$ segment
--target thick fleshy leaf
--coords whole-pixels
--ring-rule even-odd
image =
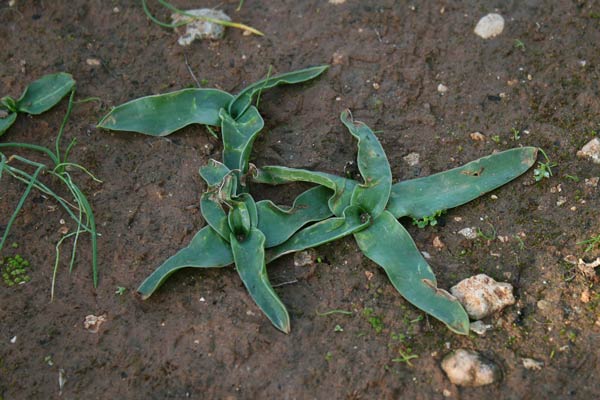
[[[305,191],[296,198],[292,207],[285,209],[268,200],[256,202],[258,214],[258,228],[265,236],[266,240],[265,247],[267,248],[279,245],[285,241],[303,226],[310,222],[319,221],[326,219],[332,215],[327,203],[333,192],[324,186],[318,186]]]
[[[219,203],[214,197],[214,193],[206,192],[201,197],[201,201],[200,203],[202,216],[213,230],[221,236],[224,240],[228,242],[231,231],[229,227],[228,219],[227,215]]]
[[[306,170],[276,166],[267,166],[255,171],[252,178],[255,181],[261,183],[275,185],[292,182],[307,182],[321,185],[333,190],[334,194],[330,198],[328,202],[330,210],[337,216],[341,216],[346,207],[350,205],[350,200],[354,189],[358,183],[354,181],[323,172],[315,172]]]
[[[208,164],[203,166],[199,168],[199,174],[207,184],[210,187],[216,186],[221,184],[226,176],[230,171],[225,165],[218,161],[211,159]]]
[[[362,210],[356,206],[349,206],[344,212],[342,217],[330,218],[309,226],[299,231],[282,244],[274,247],[267,250],[266,259],[269,262],[283,255],[318,246],[344,237],[368,227],[371,222],[368,215],[364,214]]]
[[[411,237],[401,224],[389,212],[385,211],[375,219],[370,227],[354,234],[360,249],[366,256],[384,269],[393,285],[404,298],[415,306],[443,322],[453,331],[457,333],[467,335],[469,331],[469,317],[458,300],[442,289],[438,289],[436,279],[431,269],[415,245]]]
[[[0,136],[13,124],[16,119],[17,115],[17,113],[12,112],[14,113],[10,113],[4,118],[0,118]]]
[[[210,226],[206,226],[199,231],[194,237],[188,246],[180,250],[174,255],[168,259],[149,276],[144,281],[137,290],[144,300],[150,297],[154,292],[171,274],[180,269],[188,267],[201,268],[206,268],[223,267],[232,264],[234,261],[229,243],[222,239]]]
[[[248,162],[254,141],[264,126],[264,122],[255,106],[251,106],[236,120],[230,117],[223,108],[220,113],[220,117],[222,121],[223,159],[223,163],[231,170],[239,170],[239,174],[244,175],[248,169]]]
[[[357,162],[359,170],[364,181],[363,184],[356,186],[352,194],[351,204],[360,206],[367,211],[375,218],[381,214],[385,208],[389,199],[392,182],[392,176],[390,166],[383,148],[372,130],[365,124],[361,122],[353,120],[351,113],[347,110],[341,113],[341,120],[355,138],[358,139],[358,149]]]
[[[269,281],[266,270],[264,244],[265,244],[265,238],[261,231],[253,227],[243,241],[239,241],[233,233],[230,238],[231,247],[237,271],[248,291],[255,302],[276,328],[286,333],[290,333],[290,321],[288,313],[285,307],[273,289]]]
[[[322,65],[286,73],[266,78],[249,85],[238,94],[229,105],[228,110],[229,114],[236,119],[246,111],[251,104],[255,95],[261,91],[283,84],[295,84],[305,82],[315,78],[328,69],[329,65]]]
[[[471,201],[509,182],[524,173],[535,163],[537,155],[537,147],[522,147],[513,149],[490,155],[468,163],[460,167],[421,178],[401,182],[393,185],[391,195],[386,209],[397,218],[408,216],[419,218],[435,214],[435,212],[459,206]]]
[[[71,91],[75,84],[75,82],[70,74],[66,73],[55,73],[46,75],[30,84],[25,90],[20,98],[16,102],[16,107],[18,112],[23,112],[35,115],[40,114],[48,110],[58,103],[61,99]]]
[[[228,93],[215,89],[199,89],[191,88],[164,94],[148,96],[133,100],[116,107],[98,122],[98,127],[113,130],[137,132],[153,136],[165,136],[186,126],[194,123],[215,126],[220,126],[219,111],[227,106],[233,97]]]

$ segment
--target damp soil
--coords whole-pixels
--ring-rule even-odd
[[[57,274],[55,300],[49,302],[56,243],[64,231],[61,218],[72,232],[74,226],[53,200],[33,191],[12,229],[3,257],[19,254],[30,262],[30,283],[9,288],[0,281],[0,399],[94,398],[161,399],[347,398],[352,399],[600,398],[600,335],[598,282],[562,260],[567,254],[590,261],[600,255],[598,246],[586,253],[577,243],[600,233],[599,192],[588,180],[600,175],[600,166],[576,157],[576,151],[600,132],[600,7],[594,1],[446,2],[347,1],[336,5],[323,1],[246,1],[238,12],[238,0],[218,3],[233,19],[263,30],[265,37],[247,36],[230,28],[223,40],[179,47],[176,33],[148,22],[138,1],[16,1],[14,6],[0,0],[0,94],[17,97],[27,83],[47,73],[69,71],[77,81],[77,98],[98,97],[101,101],[75,105],[64,140],[78,139],[71,156],[104,181],[98,184],[73,171],[91,201],[98,225],[99,286],[92,286],[90,238],[80,239],[76,265],[71,274],[64,255]],[[488,195],[445,214],[437,226],[421,229],[402,219],[420,249],[428,253],[442,289],[476,273],[484,273],[514,286],[517,303],[484,321],[494,327],[484,335],[458,336],[407,303],[392,287],[382,270],[362,255],[351,238],[317,248],[318,264],[296,268],[291,255],[269,265],[270,279],[291,313],[292,331],[288,336],[277,331],[253,304],[233,268],[206,270],[187,269],[175,274],[146,302],[135,296],[136,287],[157,265],[185,245],[205,223],[197,209],[204,186],[196,171],[211,158],[220,158],[221,144],[201,126],[191,126],[165,138],[99,130],[94,124],[113,106],[141,96],[195,86],[194,73],[201,84],[234,92],[272,71],[281,72],[324,63],[332,64],[326,75],[299,87],[282,87],[263,93],[259,104],[267,126],[254,147],[252,162],[258,165],[278,164],[344,174],[356,157],[356,145],[339,121],[340,111],[350,107],[355,117],[377,130],[397,180],[425,176],[504,149],[525,145],[542,147],[556,165],[551,178],[535,183],[532,171]],[[447,352],[460,348],[475,349],[502,366],[503,380],[478,389],[452,386],[438,365]],[[37,117],[21,116],[0,141],[35,143],[51,147],[67,107],[66,102]],[[0,182],[0,223],[5,225],[25,187],[6,175]],[[472,32],[480,17],[495,10],[507,19],[502,35],[483,41]],[[303,186],[274,188],[254,186],[252,194],[288,205]],[[83,328],[86,315],[106,316],[96,334]],[[456,233],[465,226],[479,228],[484,235],[470,241]],[[525,369],[521,359],[530,357],[543,363],[541,370]],[[403,157],[418,152],[420,163],[410,167]],[[318,315],[332,309],[351,311],[352,315]],[[42,180],[67,196],[58,183],[45,175]],[[151,8],[163,21],[169,14],[152,3]],[[181,8],[197,8],[197,2],[177,1]],[[482,132],[486,141],[473,141],[471,132]],[[447,85],[447,93],[438,93],[438,84]],[[418,356],[405,363],[401,354]],[[66,381],[59,392],[59,372]],[[35,154],[18,153],[39,161]]]

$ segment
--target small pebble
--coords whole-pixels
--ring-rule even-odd
[[[494,326],[487,324],[486,324],[481,321],[475,321],[470,324],[470,330],[474,332],[479,335],[486,335],[484,334]]]
[[[484,39],[492,38],[502,33],[504,28],[505,23],[504,19],[501,15],[494,13],[490,13],[480,19],[475,28],[474,33]]]
[[[537,302],[537,308],[541,310],[541,311],[545,311],[550,310],[550,309],[552,306],[550,302],[542,299]]]
[[[590,159],[594,164],[600,164],[600,139],[594,138],[585,145],[583,146],[581,150],[577,152],[577,156],[581,158],[586,158]]]
[[[447,92],[448,92],[448,87],[445,85],[440,83],[437,87],[437,91],[441,94],[443,95],[444,94]]]
[[[472,227],[466,227],[457,232],[466,238],[470,240],[473,240],[477,238],[477,232],[476,228]]]
[[[480,274],[475,276],[465,279],[450,289],[451,293],[461,302],[468,314],[472,319],[479,320],[501,310],[505,307],[515,303],[515,299],[513,295],[513,288],[511,284],[499,282],[484,274]]]
[[[15,344],[17,340],[17,336],[15,336],[11,338],[10,341],[11,344]]]
[[[99,66],[101,65],[101,61],[99,59],[95,58],[87,58],[86,60],[86,64],[90,66]]]
[[[541,370],[543,366],[543,362],[539,361],[529,358],[522,358],[522,361],[523,365],[526,369],[537,370]]]
[[[486,138],[481,132],[472,132],[471,134],[470,132],[470,137],[473,141],[480,142],[485,142]]]
[[[198,19],[191,22],[175,30],[184,30],[184,33],[178,38],[178,44],[182,46],[187,46],[197,39],[209,39],[214,40],[221,39],[224,35],[225,31],[225,27],[219,24]],[[204,9],[198,9],[186,10],[186,13],[199,17],[205,17],[227,21],[231,21],[230,17],[222,11],[214,9],[202,8]],[[175,13],[170,16],[174,25],[184,21],[189,21],[190,17],[176,13]]]
[[[90,332],[92,333],[96,333],[99,331],[100,327],[103,323],[107,321],[106,315],[105,314],[98,316],[92,315],[88,315],[85,317],[84,324],[84,328]]]
[[[459,349],[454,352],[446,356],[441,363],[441,367],[444,371],[452,383],[459,386],[474,387],[486,385],[493,383],[501,378],[501,372],[498,366],[494,362],[483,357],[477,352],[471,350]]]
[[[435,248],[439,250],[443,249],[445,246],[445,245],[439,237],[440,236],[435,236],[432,243],[434,247]]]
[[[402,158],[409,166],[415,166],[419,164],[420,160],[420,156],[418,153],[412,152],[414,153],[410,153]]]
[[[294,253],[294,265],[297,267],[307,266],[313,264],[315,259],[315,255],[314,251],[308,250],[304,251],[301,251]]]

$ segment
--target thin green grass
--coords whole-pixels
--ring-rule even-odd
[[[60,247],[68,238],[73,238],[73,242],[69,264],[69,271],[71,272],[75,263],[79,238],[82,233],[89,233],[91,238],[92,256],[92,274],[94,287],[98,286],[97,247],[97,231],[93,211],[87,198],[83,192],[73,180],[68,170],[79,170],[96,182],[102,182],[86,168],[79,164],[68,161],[68,155],[76,142],[75,138],[71,141],[64,151],[61,151],[62,137],[71,113],[73,105],[96,100],[96,98],[90,98],[75,102],[74,99],[75,92],[74,88],[70,95],[66,113],[61,124],[56,139],[54,152],[43,146],[25,143],[0,143],[0,150],[9,148],[33,151],[40,153],[48,157],[51,163],[51,167],[45,164],[33,161],[18,155],[12,155],[8,158],[0,151],[0,180],[4,173],[27,185],[11,216],[0,241],[0,252],[7,241],[11,229],[27,198],[33,189],[37,190],[53,198],[65,211],[75,223],[76,230],[62,236],[55,245],[56,253],[51,285],[51,302],[54,298],[56,277],[60,260]],[[55,178],[67,188],[73,200],[69,201],[41,182],[40,177],[43,172]],[[32,175],[23,169],[14,166],[15,161],[36,169]]]

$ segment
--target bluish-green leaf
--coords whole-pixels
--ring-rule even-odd
[[[387,208],[396,218],[410,216],[417,219],[432,215],[437,211],[444,210],[459,206],[475,199],[509,182],[524,173],[535,163],[537,155],[537,147],[522,147],[513,149],[490,155],[468,163],[460,167],[421,178],[401,182],[393,185]]]
[[[220,113],[220,117],[222,121],[223,159],[223,163],[231,170],[239,170],[239,174],[242,175],[246,173],[248,169],[248,162],[254,141],[264,126],[264,122],[255,106],[251,106],[236,120],[230,117],[223,108]]]
[[[255,95],[261,91],[283,84],[295,84],[304,82],[315,78],[328,69],[329,65],[321,65],[323,66],[312,67],[265,78],[250,85],[244,89],[233,99],[228,108],[229,114],[234,118],[236,118],[245,112],[251,104]]]
[[[199,174],[210,188],[211,187],[222,184],[225,177],[230,171],[225,165],[218,161],[211,159],[208,164],[203,166],[199,168]]]
[[[113,130],[137,132],[153,136],[165,136],[184,127],[194,123],[206,125],[219,126],[221,122],[219,116],[219,111],[227,106],[233,98],[230,94],[216,89],[199,89],[191,88],[164,94],[148,96],[133,100],[116,107],[98,122],[98,127]]]
[[[276,328],[286,333],[290,333],[290,322],[288,313],[285,307],[273,289],[269,281],[266,270],[264,246],[265,242],[265,236],[257,229],[253,227],[243,241],[239,241],[233,233],[230,238],[231,247],[234,258],[237,271],[248,291],[255,302]]]
[[[336,176],[328,173],[316,172],[306,170],[276,166],[267,166],[256,170],[252,178],[256,182],[275,185],[292,182],[308,182],[324,186],[334,191],[328,202],[330,210],[337,216],[341,216],[346,207],[350,205],[350,200],[354,189],[358,183],[354,181]]]
[[[344,212],[342,217],[330,218],[309,226],[297,232],[281,245],[268,249],[266,257],[268,262],[287,254],[318,246],[344,237],[368,227],[370,223],[369,215],[364,214],[359,206],[349,206]]]
[[[360,249],[366,256],[384,269],[393,285],[404,298],[415,306],[443,322],[454,332],[466,335],[469,331],[469,317],[458,300],[442,289],[438,289],[436,279],[431,269],[415,245],[411,237],[401,224],[389,212],[385,211],[375,219],[370,227],[354,234]]]
[[[23,112],[35,115],[40,114],[48,110],[58,103],[61,99],[71,91],[75,84],[75,82],[70,74],[66,73],[55,73],[46,75],[30,84],[25,90],[20,98],[16,101],[16,107],[18,112]]]
[[[2,118],[0,118],[0,136],[13,124],[16,119],[17,113],[11,112],[13,113],[9,113],[6,117]]]
[[[347,110],[341,113],[341,120],[348,129],[351,134],[358,140],[358,151],[357,162],[359,170],[365,183],[356,186],[353,192],[351,200],[351,204],[360,206],[367,211],[375,218],[381,214],[385,208],[389,199],[392,182],[392,176],[390,166],[383,148],[372,130],[365,124],[361,122],[353,120],[351,113]]]
[[[328,206],[328,199],[332,196],[332,191],[322,186],[318,186],[305,191],[296,198],[292,207],[285,209],[268,200],[256,202],[258,214],[258,229],[264,233],[266,240],[265,248],[276,246],[284,242],[300,228],[310,222],[320,221],[333,215]]]
[[[202,194],[200,203],[202,216],[213,230],[221,236],[224,240],[229,241],[229,237],[231,233],[229,226],[227,215],[215,197],[214,192],[207,192]]]
[[[137,290],[144,300],[150,297],[159,286],[174,272],[185,267],[204,268],[224,267],[233,263],[233,256],[229,244],[218,235],[210,226],[206,226],[199,231],[194,237],[188,246],[180,250],[174,255],[168,259],[149,276],[144,281]]]

